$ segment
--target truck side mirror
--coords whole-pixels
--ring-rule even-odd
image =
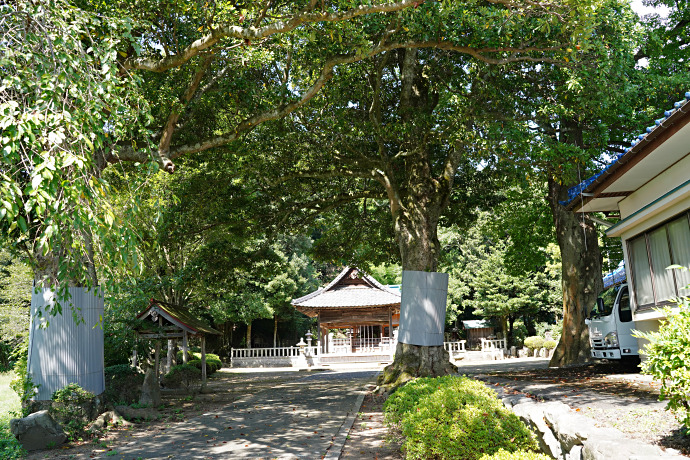
[[[604,300],[600,297],[599,296],[596,300],[596,309],[592,310],[590,313],[590,317],[594,316],[596,314],[601,314],[602,311],[604,311]]]

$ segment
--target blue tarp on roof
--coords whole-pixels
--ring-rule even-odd
[[[625,282],[626,280],[625,262],[624,260],[619,263],[617,268],[613,271],[607,274],[603,278],[604,288],[606,289],[612,286]]]
[[[690,100],[690,91],[685,93],[685,99],[674,103],[674,108],[664,112],[664,117],[655,120],[655,125],[647,128],[645,133],[641,134],[631,142],[631,146],[625,149],[623,153],[617,154],[615,159],[602,170],[568,190],[568,200],[559,202],[563,207],[568,205],[584,191],[595,181],[622,158],[637,144],[658,127],[678,109]]]

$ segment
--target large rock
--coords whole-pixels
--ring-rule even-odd
[[[583,460],[647,460],[670,459],[672,458],[681,459],[685,457],[677,454],[665,452],[658,447],[627,438],[606,438],[597,436],[584,441],[582,455]]]
[[[160,385],[157,378],[154,373],[153,369],[149,368],[146,372],[141,394],[138,404],[156,407],[160,406],[162,402],[161,398]]]
[[[148,407],[144,408],[135,408],[128,406],[116,406],[115,409],[125,419],[130,421],[147,420],[155,420],[159,418],[159,413],[156,409]]]
[[[561,459],[563,455],[561,444],[544,420],[544,409],[553,407],[558,408],[559,403],[537,403],[528,398],[523,398],[522,401],[512,406],[513,412],[534,431],[536,432],[540,450],[553,458]]]
[[[31,414],[24,418],[10,420],[10,429],[12,433],[27,451],[58,447],[67,440],[67,436],[60,425],[51,417],[47,410],[43,410]]]

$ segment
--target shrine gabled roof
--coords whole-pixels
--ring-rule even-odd
[[[334,280],[325,287],[297,299],[292,300],[291,304],[299,309],[304,308],[358,308],[388,306],[400,306],[401,294],[386,287],[369,275],[354,267],[346,267]]]
[[[176,326],[193,334],[208,334],[221,335],[223,334],[213,328],[205,322],[192,315],[187,308],[167,303],[153,299],[151,299],[149,306],[137,315],[137,319],[143,320],[153,315],[161,315],[171,323]]]

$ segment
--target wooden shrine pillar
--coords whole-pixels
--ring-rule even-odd
[[[207,375],[206,364],[206,360],[205,335],[201,335],[201,360],[202,382],[202,389],[206,387]]]
[[[162,345],[162,341],[159,337],[156,341],[155,348],[154,369],[154,373],[156,380],[156,384],[158,385],[160,381],[160,354]],[[158,316],[158,324],[159,328],[162,328],[162,316]],[[160,331],[157,336],[160,337]]]
[[[161,344],[161,340],[157,338],[155,346],[154,369],[154,374],[156,379],[156,383],[160,381],[160,358]]]
[[[173,358],[173,343],[174,343],[172,339],[168,339],[167,344],[167,352],[166,369],[166,373],[170,372],[172,366]]]
[[[388,321],[389,333],[389,337],[392,341],[393,337],[393,333],[392,318],[393,314],[392,312],[392,308],[389,308],[388,313]]]
[[[183,347],[182,345],[183,353],[183,364],[187,364],[188,362],[188,335],[186,330],[184,330],[183,333]]]
[[[324,354],[329,352],[328,333],[328,329],[326,326],[322,326],[319,331],[320,337],[322,341],[321,343],[323,344],[322,349]]]
[[[135,347],[132,353],[132,367],[136,368],[138,364],[137,346],[139,341],[139,336],[138,333],[135,342]]]
[[[319,354],[320,355],[323,351],[323,341],[321,340],[322,330],[321,332],[321,327],[320,310],[317,315],[317,354]]]

